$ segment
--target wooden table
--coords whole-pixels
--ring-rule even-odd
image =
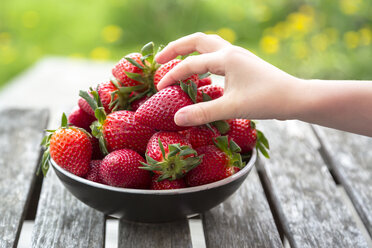
[[[270,141],[271,149],[271,160],[261,159],[237,193],[222,204],[201,215],[206,247],[367,247],[371,245],[372,225],[372,138],[365,137],[294,121],[281,122],[277,121],[260,121],[258,125],[266,134]],[[23,222],[26,216],[32,216],[37,204],[37,209],[32,236],[32,247],[104,247],[106,233],[105,228],[106,217],[75,199],[61,184],[52,169],[46,178],[36,177],[35,172],[40,156],[40,144],[44,127],[57,127],[61,112],[70,109],[78,98],[77,91],[105,80],[109,77],[112,64],[60,58],[46,58],[18,77],[0,93],[0,170],[0,247],[16,247]],[[188,220],[163,224],[148,224],[132,223],[121,220],[119,226],[118,247],[193,247]]]

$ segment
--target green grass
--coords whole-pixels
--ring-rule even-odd
[[[148,1],[144,0],[67,0],[63,1],[51,0],[2,0],[0,10],[0,86],[42,57],[48,55],[57,55],[107,60],[119,60],[123,55],[137,50],[144,44],[151,40],[158,44],[165,44],[184,35],[199,31],[218,34],[240,46],[245,47],[284,70],[303,78],[372,79],[372,71],[370,67],[372,60],[372,32],[371,1],[352,0],[330,1],[332,0],[311,1],[269,0],[263,1],[173,0]],[[286,29],[289,36],[281,37]]]

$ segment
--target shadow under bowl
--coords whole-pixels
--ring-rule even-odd
[[[219,181],[199,186],[187,188],[171,190],[150,190],[123,188],[115,187],[93,182],[75,175],[63,169],[51,159],[52,166],[58,177],[64,185],[74,196],[87,205],[108,215],[118,218],[123,218],[131,221],[151,223],[156,222],[168,222],[186,218],[190,216],[204,212],[216,206],[225,200],[235,192],[241,185],[248,175],[255,163],[257,155],[256,150],[253,150],[251,158],[245,167],[235,174],[229,177]]]

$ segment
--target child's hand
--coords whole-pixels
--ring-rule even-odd
[[[263,119],[288,119],[296,110],[296,92],[299,85],[302,85],[302,81],[280,70],[274,66],[264,61],[247,50],[240,47],[234,46],[216,35],[208,35],[201,33],[196,33],[171,42],[156,56],[157,63],[165,63],[173,59],[179,55],[186,55],[196,51],[201,55],[190,56],[176,66],[159,82],[158,87],[160,89],[172,84],[179,80],[184,79],[195,73],[200,74],[208,72],[225,76],[225,93],[221,98],[208,102],[195,104],[181,109],[175,114],[175,121],[178,125],[185,126],[199,125],[211,122],[217,120],[224,120],[234,118]]]

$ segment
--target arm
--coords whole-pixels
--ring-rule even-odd
[[[247,50],[240,47],[234,46],[216,35],[207,35],[200,33],[196,33],[170,43],[155,59],[160,63],[164,63],[180,55],[185,55],[198,50],[200,55],[190,56],[173,68],[158,84],[158,88],[161,89],[195,73],[201,74],[207,72],[225,76],[225,95],[213,101],[187,106],[176,113],[175,120],[178,125],[190,126],[202,124],[217,120],[235,118],[264,119],[295,119],[362,134],[372,136],[372,82],[352,81],[301,80],[288,74],[261,59]]]

